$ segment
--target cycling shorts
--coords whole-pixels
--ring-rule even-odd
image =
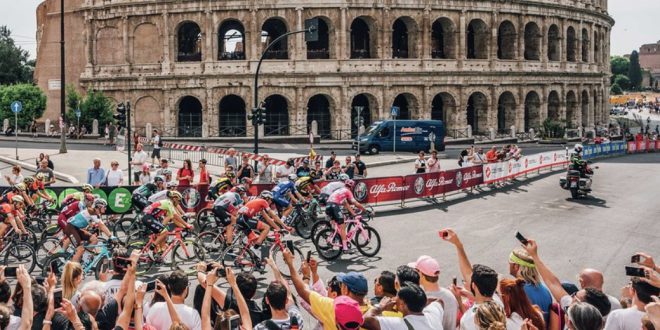
[[[57,222],[57,223],[60,229],[64,230],[68,224],[67,221],[68,220],[65,214],[61,213],[58,215]]]
[[[217,224],[224,226],[231,224],[231,216],[224,207],[218,205],[213,207],[212,211],[214,215]]]
[[[140,212],[150,205],[150,202],[149,202],[147,197],[137,194],[139,195],[133,195],[132,198],[132,204],[135,209]]]
[[[261,231],[267,228],[267,225],[263,222],[257,219],[253,218],[247,218],[246,216],[242,215],[241,215],[237,221],[237,224],[241,227],[245,234],[249,235],[252,231],[252,230],[256,230]]]
[[[319,204],[324,205],[326,205],[329,197],[329,195],[324,193],[320,193],[322,194],[319,194],[318,199]]]
[[[285,199],[284,197],[279,196],[273,198],[273,201],[278,209],[279,210],[281,210],[287,208],[291,204],[290,200]]]
[[[150,214],[145,214],[142,218],[142,222],[146,228],[154,234],[158,234],[162,232],[165,228],[166,227],[162,224],[161,219],[157,219],[157,218]]]
[[[344,218],[342,210],[340,205],[335,203],[329,203],[326,207],[325,212],[328,217],[333,221],[340,225],[344,223]]]
[[[72,224],[68,223],[64,229],[64,233],[71,241],[74,247],[77,247],[84,243],[89,241],[92,236],[92,234],[86,230],[78,228]]]

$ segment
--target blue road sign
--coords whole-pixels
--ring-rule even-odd
[[[22,103],[19,101],[15,101],[11,103],[11,109],[13,113],[20,113],[22,109]]]
[[[400,108],[397,106],[392,106],[391,111],[391,115],[394,117],[398,117],[399,115]]]
[[[81,117],[81,112],[78,108],[75,112],[76,117],[79,118]]]

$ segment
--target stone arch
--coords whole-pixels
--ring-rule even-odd
[[[590,103],[590,99],[589,94],[587,90],[583,90],[582,92],[581,99],[581,126],[586,128],[590,126],[589,123]]]
[[[230,94],[223,97],[219,102],[218,123],[218,136],[246,136],[246,127],[247,129],[246,117],[247,113],[246,108],[246,104],[242,97],[234,94]]]
[[[361,122],[363,128],[370,126],[374,115],[377,116],[378,107],[376,98],[372,95],[367,93],[361,93],[353,97],[351,104],[351,137],[355,138],[360,130],[359,127]],[[361,119],[358,119],[358,114],[357,107],[362,107],[360,114]]]
[[[311,130],[312,122],[317,121],[318,135],[322,138],[327,138],[331,137],[331,116],[333,105],[332,99],[327,95],[321,94],[317,94],[308,99],[307,105],[307,117],[306,121],[308,129]]]
[[[598,95],[598,91],[593,89],[592,93],[593,97],[593,106],[592,115],[591,119],[590,124],[593,125],[598,121],[599,121],[599,116],[601,112],[601,104],[599,101]]]
[[[133,121],[136,129],[140,129],[146,126],[147,123],[151,123],[152,127],[156,128],[159,127],[162,121],[161,117],[162,109],[159,103],[153,96],[147,95],[139,98],[133,107],[132,111],[133,115]]]
[[[154,47],[154,44],[161,44],[159,31],[156,25],[150,22],[139,24],[134,30],[132,42],[133,42],[133,64],[145,64],[160,63],[162,60],[162,47]]]
[[[572,26],[567,27],[566,38],[566,58],[568,62],[576,62],[577,58],[576,59],[577,53],[577,38],[575,30]]]
[[[431,120],[441,120],[445,124],[445,128],[448,129],[455,128],[457,122],[455,117],[457,115],[455,98],[448,92],[442,92],[435,95],[432,101],[431,108]]]
[[[468,59],[488,59],[489,49],[489,42],[490,34],[488,26],[482,19],[473,19],[469,24],[467,30],[467,37],[466,42],[467,50],[466,54]]]
[[[222,22],[218,28],[217,39],[218,37],[218,60],[242,60],[246,59],[245,49],[246,49],[245,29],[242,23],[239,20],[233,19],[227,19]]]
[[[577,110],[578,104],[577,97],[575,92],[571,90],[567,92],[566,97],[566,128],[573,128],[577,127],[578,123],[577,121],[578,109]]]
[[[471,126],[473,133],[477,134],[480,133],[486,133],[488,122],[488,99],[484,93],[480,92],[474,92],[469,96],[467,104],[467,124]]]
[[[582,62],[586,63],[589,62],[590,39],[589,33],[587,29],[583,27],[581,37],[581,56]]]
[[[547,56],[549,61],[561,61],[561,50],[560,46],[561,40],[561,36],[559,28],[556,24],[552,24],[548,30],[548,45]]]
[[[560,118],[561,108],[560,110],[561,105],[561,101],[558,92],[553,90],[549,92],[547,103],[548,111],[547,118],[554,121],[559,121],[561,117]]]
[[[540,98],[538,93],[534,91],[529,91],[525,97],[524,118],[524,131],[528,133],[531,128],[538,130],[541,125],[541,119],[540,112],[541,103]]]
[[[392,26],[392,35],[391,42],[392,58],[418,58],[417,49],[419,30],[418,25],[414,19],[408,16],[404,16],[396,19]]]
[[[276,136],[289,135],[289,101],[283,96],[279,94],[274,94],[265,98],[266,118],[266,122],[264,126],[264,136]]]
[[[202,60],[202,48],[203,40],[201,30],[198,24],[192,21],[185,21],[180,24],[177,30],[177,62],[197,62]]]
[[[525,25],[524,36],[524,56],[525,60],[532,60],[536,61],[540,60],[541,39],[542,35],[538,26],[535,22],[530,22]]]
[[[96,64],[101,65],[109,65],[123,63],[123,50],[121,46],[124,43],[120,37],[119,30],[114,27],[105,27],[98,30],[96,36],[96,45],[95,50],[96,60]]]
[[[497,55],[498,59],[513,60],[516,56],[517,34],[516,29],[514,25],[511,21],[506,20],[501,22],[498,28],[497,43]]]
[[[368,16],[359,16],[354,19],[351,24],[350,31],[351,52],[350,57],[351,59],[370,58],[377,58],[377,37],[378,31],[374,19]]]
[[[331,45],[334,45],[334,34],[329,33],[334,30],[330,18],[323,16],[317,16],[314,18],[318,19],[318,40],[313,42],[309,41],[306,42],[307,54],[307,59],[327,59],[334,58],[334,53]]]
[[[261,28],[261,36],[262,50],[265,50],[267,46],[277,38],[289,31],[285,19],[278,17],[271,17],[264,21]],[[289,59],[288,50],[288,37],[285,37],[269,49],[264,56],[265,59]]]
[[[202,103],[195,96],[185,96],[179,100],[177,108],[178,108],[178,118],[177,125],[179,137],[202,137]]]
[[[431,57],[438,59],[456,59],[456,28],[454,23],[450,18],[442,17],[434,21],[432,28],[431,43],[432,41],[431,50]]]
[[[405,120],[409,120],[418,117],[419,104],[416,97],[410,93],[401,93],[396,96],[392,104],[393,107],[399,107],[399,116],[397,119]]]
[[[601,42],[600,35],[598,31],[594,31],[593,41],[594,47],[594,61],[597,65],[601,63]]]
[[[509,132],[510,126],[515,126],[516,120],[516,102],[515,97],[512,92],[506,91],[500,95],[498,99],[497,122],[497,128],[498,132]]]

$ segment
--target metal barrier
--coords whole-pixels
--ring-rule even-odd
[[[461,129],[447,129],[446,132],[446,138],[458,139],[465,138],[469,138],[468,129],[469,128],[463,128]]]

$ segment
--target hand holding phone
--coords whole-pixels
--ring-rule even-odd
[[[13,267],[14,266],[10,267],[5,267],[4,272],[5,277],[16,277],[17,275],[17,267]]]
[[[151,292],[155,290],[156,288],[156,282],[154,279],[153,281],[147,282],[146,288],[146,292]]]
[[[631,257],[631,263],[640,263],[641,261],[641,255],[637,254],[636,254]]]
[[[289,249],[289,251],[293,254],[291,255],[295,255],[294,244],[292,240],[287,240],[286,243],[287,249]]]
[[[626,276],[637,277],[646,277],[646,273],[644,269],[643,268],[633,267],[625,266]]]
[[[444,230],[442,230],[438,232],[440,238],[443,239],[444,239],[448,237],[448,232]]]
[[[520,242],[520,243],[526,246],[528,244],[528,240],[519,232],[516,232],[515,238],[516,237]]]
[[[312,251],[310,249],[307,253],[306,258],[306,262],[309,264],[310,263]]]

